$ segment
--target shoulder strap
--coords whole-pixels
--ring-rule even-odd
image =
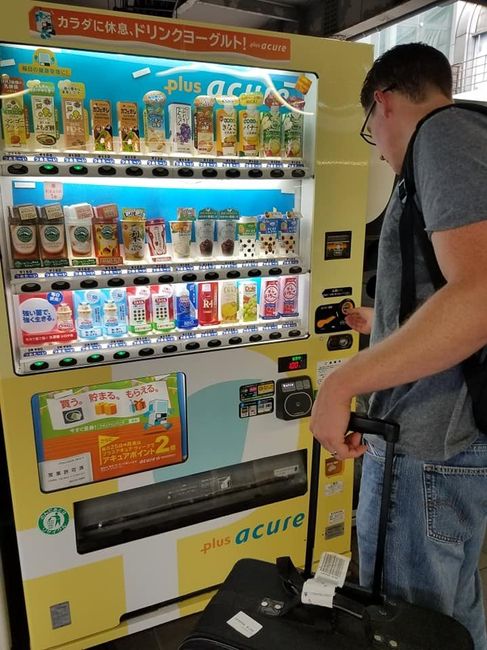
[[[401,287],[401,300],[399,318],[401,324],[412,314],[416,307],[417,302],[414,258],[415,238],[419,244],[421,252],[436,291],[445,284],[445,280],[437,262],[433,246],[425,230],[425,224],[423,214],[419,209],[415,200],[416,190],[414,175],[414,162],[413,155],[414,143],[421,127],[425,122],[438,113],[453,107],[472,111],[483,114],[487,117],[487,107],[478,104],[462,102],[443,106],[429,113],[419,121],[408,145],[399,179],[399,195],[403,208],[399,224],[399,232],[402,264]]]

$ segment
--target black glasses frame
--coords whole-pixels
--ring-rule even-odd
[[[372,146],[377,146],[373,139],[372,135],[366,130],[367,124],[374,109],[376,105],[376,101],[375,98],[366,114],[365,119],[360,131],[360,137],[368,144]],[[388,92],[393,90],[396,88],[396,84],[392,84],[381,91],[384,92]]]

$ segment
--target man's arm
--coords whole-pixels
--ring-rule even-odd
[[[401,328],[379,343],[359,353],[337,369],[323,382],[313,409],[310,428],[317,439],[329,450],[338,452],[340,458],[358,457],[365,449],[359,445],[357,435],[344,440],[350,412],[350,403],[353,396],[405,384],[450,368],[487,344],[487,220],[457,228],[433,233],[432,241],[438,262],[447,284],[428,299]]]

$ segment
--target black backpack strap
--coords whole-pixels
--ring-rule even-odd
[[[424,218],[415,200],[416,188],[414,177],[414,162],[413,155],[414,143],[421,126],[434,115],[438,113],[453,107],[460,108],[487,115],[487,107],[478,104],[462,102],[443,106],[431,112],[419,121],[408,145],[398,183],[400,200],[403,206],[399,224],[399,233],[402,265],[401,284],[401,297],[399,319],[400,325],[416,310],[417,302],[415,272],[415,239],[419,246],[435,290],[441,288],[446,282],[437,262],[433,246],[426,232]]]

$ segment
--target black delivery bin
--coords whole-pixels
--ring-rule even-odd
[[[278,558],[276,564],[253,559],[243,559],[237,562],[219,590],[206,607],[193,631],[182,643],[179,650],[360,650],[364,649],[433,650],[473,650],[473,642],[467,630],[453,618],[429,609],[418,607],[404,601],[391,601],[381,593],[382,572],[388,512],[391,490],[394,446],[399,434],[398,424],[352,413],[349,430],[382,435],[386,441],[386,455],[373,590],[369,591],[348,583],[336,590],[332,608],[301,604],[301,592],[305,579],[311,577],[313,546],[315,536],[319,470],[320,444],[314,441],[311,467],[310,500],[305,568],[303,574],[296,569],[289,558]],[[238,631],[227,622],[235,617],[238,623]]]

